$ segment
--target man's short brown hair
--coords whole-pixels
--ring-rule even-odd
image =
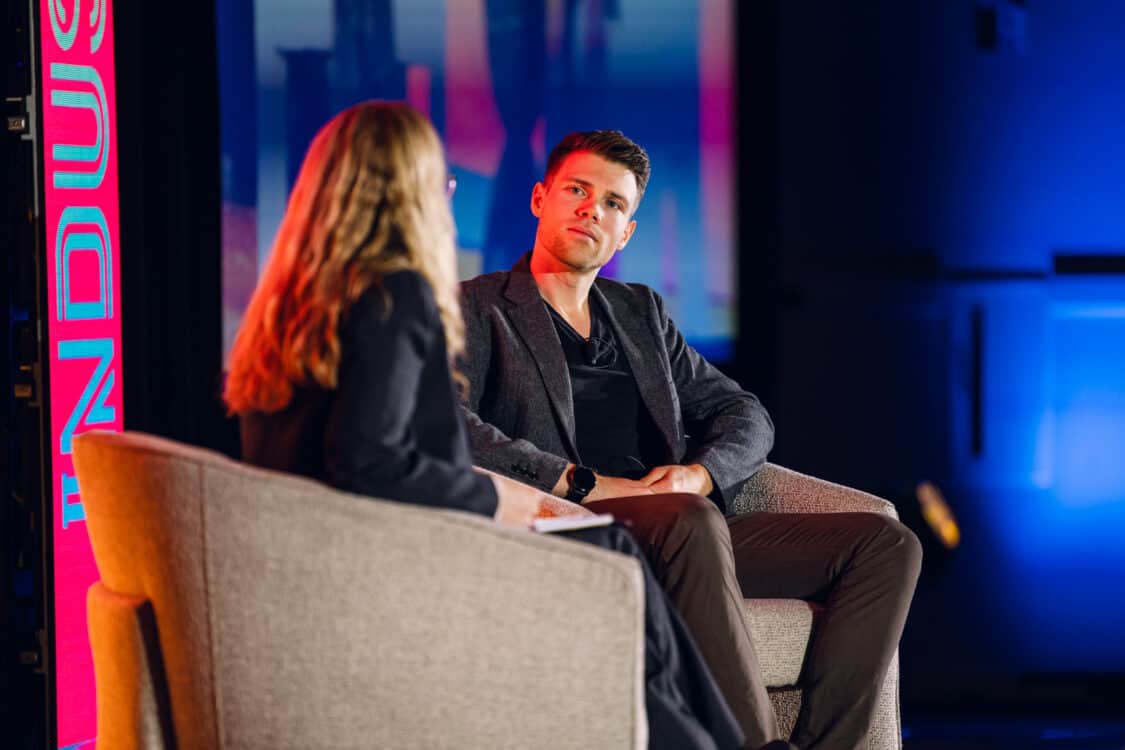
[[[589,152],[595,154],[608,161],[623,165],[634,174],[638,191],[636,203],[632,208],[634,212],[644,194],[651,171],[649,158],[645,150],[618,130],[574,131],[563,137],[552,150],[547,160],[544,183],[549,184],[562,162],[571,154],[577,152]]]

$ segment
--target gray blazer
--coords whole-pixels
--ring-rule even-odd
[[[475,464],[550,492],[570,462],[581,463],[575,443],[574,409],[567,365],[558,335],[529,269],[530,254],[525,254],[510,271],[485,274],[462,284],[462,304],[466,327],[466,358],[463,369],[470,385],[464,407]],[[773,443],[773,423],[757,398],[712,366],[687,343],[667,315],[661,297],[644,285],[598,279],[590,291],[608,314],[609,322],[634,374],[643,401],[658,428],[666,448],[666,464],[700,463],[709,470],[717,491],[713,496],[723,509],[750,476],[763,466]]]

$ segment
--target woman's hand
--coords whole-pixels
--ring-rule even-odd
[[[597,514],[579,504],[544,493],[540,493],[542,496],[539,517],[574,516],[592,516]]]
[[[530,486],[479,467],[473,469],[487,475],[492,479],[498,495],[497,509],[494,518],[501,525],[518,528],[529,528],[535,518],[562,516],[585,516],[594,515],[591,511],[575,503],[558,498]]]

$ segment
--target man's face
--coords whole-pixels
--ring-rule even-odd
[[[615,252],[625,247],[637,224],[630,218],[636,207],[638,192],[635,176],[627,167],[586,151],[578,151],[567,156],[547,183],[537,183],[532,192],[531,211],[539,220],[536,235],[536,247],[550,254],[556,262],[573,271],[587,271],[599,269],[609,261]]]

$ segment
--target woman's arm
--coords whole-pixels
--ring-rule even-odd
[[[326,425],[325,460],[329,481],[340,489],[392,500],[470,511],[493,517],[499,502],[493,481],[472,471],[467,459],[464,465],[421,451],[414,429],[417,410],[421,407],[434,412],[448,403],[451,419],[460,419],[451,385],[444,386],[441,393],[418,393],[425,366],[440,354],[444,359],[443,332],[432,292],[422,277],[409,271],[386,276],[383,283],[390,299],[389,309],[380,289],[370,288],[349,310],[346,321],[340,325],[341,359],[336,390]],[[460,434],[450,434],[449,440],[463,439]]]

